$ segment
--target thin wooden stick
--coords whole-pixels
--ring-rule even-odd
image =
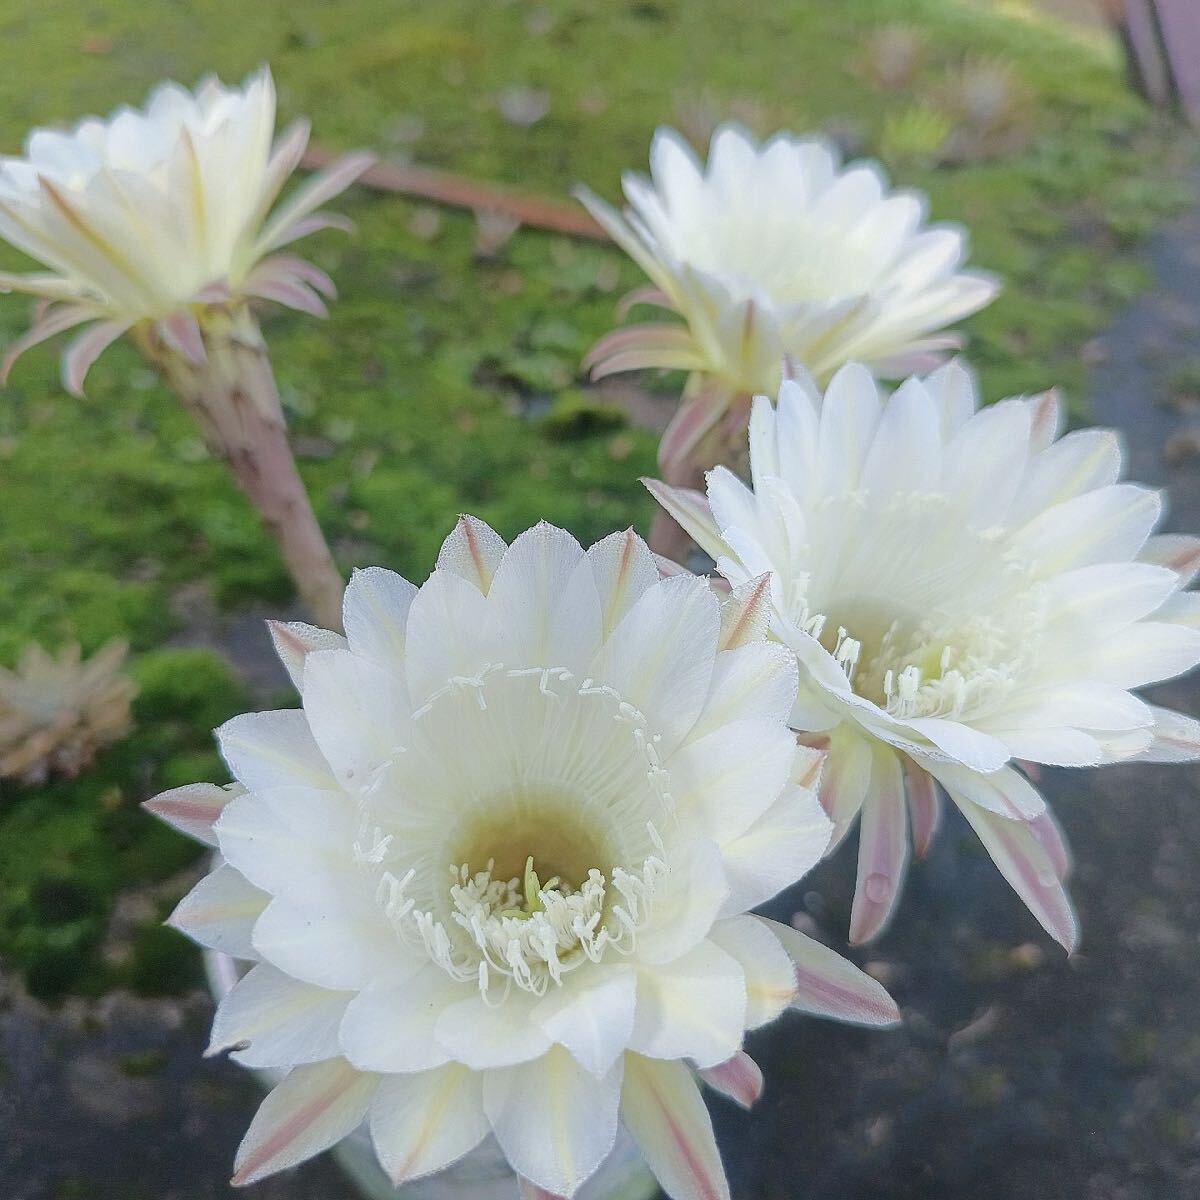
[[[483,182],[464,176],[426,167],[390,164],[380,162],[367,169],[358,179],[358,183],[383,191],[418,197],[445,205],[472,210],[503,213],[531,227],[599,241],[608,241],[608,235],[582,208],[553,198],[534,195],[506,186]],[[311,143],[302,161],[308,169],[322,169],[340,157],[338,152]]]

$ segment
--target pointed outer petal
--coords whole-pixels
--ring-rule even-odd
[[[949,441],[955,432],[965,424],[976,411],[978,388],[974,375],[967,365],[960,359],[953,359],[928,375],[923,382],[927,392],[939,412],[939,421],[943,441]]]
[[[74,281],[52,273],[39,273],[19,274],[0,272],[0,292],[7,293],[14,291],[30,294],[53,301],[83,301],[87,295],[86,289]]]
[[[336,285],[326,272],[304,258],[289,253],[273,255],[259,262],[249,277],[256,283],[263,279],[290,280],[304,284],[320,295],[333,300],[337,295]]]
[[[435,964],[431,963],[415,971],[402,967],[379,975],[351,1000],[341,1023],[340,1040],[343,1053],[356,1067],[383,1072],[417,1072],[441,1066],[449,1057],[433,1038],[434,1028],[438,1017],[444,1008],[470,994],[475,985],[457,983]]]
[[[850,921],[849,940],[853,945],[861,944],[879,935],[889,922],[902,887],[909,859],[909,841],[905,800],[900,758],[890,751],[881,749],[874,754],[870,789],[863,805],[859,836],[859,850],[856,886]]]
[[[1078,923],[1069,898],[1059,877],[1055,862],[1027,823],[998,816],[973,804],[964,804],[959,807],[980,838],[996,865],[1041,925],[1070,953],[1074,951],[1078,938]]]
[[[746,911],[765,902],[804,876],[825,855],[833,826],[810,788],[789,785],[771,808],[743,835],[722,845],[723,868],[730,893],[721,915],[727,916]]]
[[[483,1076],[458,1064],[449,1064],[432,1070],[409,1074],[384,1076],[370,1106],[370,1133],[381,1165],[396,1186],[444,1169],[476,1147],[491,1131],[482,1103]]]
[[[794,763],[796,745],[794,733],[776,719],[763,717],[742,719],[722,724],[712,732],[686,744],[670,759],[671,792],[680,821],[688,828],[701,829],[720,844],[744,834],[774,802],[789,781]]]
[[[489,525],[475,517],[463,514],[459,518],[454,530],[444,541],[438,556],[436,569],[453,573],[473,584],[482,594],[487,595],[496,571],[507,549],[506,543]]]
[[[1105,748],[1097,736],[1072,727],[1045,727],[996,730],[997,735],[1005,741],[1014,757],[1020,760],[1048,765],[1081,767],[1101,765],[1107,760]],[[1144,729],[1144,738],[1136,748],[1149,744],[1150,736],[1147,725]]]
[[[365,152],[355,152],[345,156],[310,179],[289,197],[270,219],[254,245],[253,256],[258,259],[287,241],[294,225],[347,188],[376,161],[375,156]]]
[[[801,1012],[845,1022],[874,1026],[891,1026],[901,1022],[900,1012],[895,1002],[882,985],[832,949],[786,925],[764,918],[756,917],[780,942],[794,963],[796,979],[796,996],[791,1006]]]
[[[267,625],[276,653],[298,692],[302,687],[305,657],[311,652],[333,649],[345,649],[348,641],[342,635],[302,622],[283,622],[268,620]]]
[[[245,279],[241,289],[246,295],[275,302],[321,319],[328,318],[328,308],[318,294],[306,284],[291,277],[287,278],[264,271],[255,271]]]
[[[1200,659],[1200,631],[1185,626],[1154,621],[1141,621],[1130,626],[1095,648],[1090,664],[1095,678],[1122,688],[1130,689],[1172,678],[1193,668]]]
[[[729,896],[729,889],[725,880],[721,853],[716,844],[707,840],[697,840],[669,857],[669,872],[656,888],[649,920],[638,932],[635,959],[638,963],[657,964],[674,961],[695,946],[708,934]]]
[[[1142,562],[1123,561],[1118,563],[1104,563],[1072,569],[1056,575],[1045,583],[1044,600],[1050,619],[1067,622],[1067,629],[1085,627],[1084,622],[1115,628],[1143,618],[1156,610],[1176,591],[1177,578],[1170,569]]]
[[[1118,436],[1111,430],[1088,429],[1073,432],[1050,446],[1033,460],[1021,484],[1020,494],[1010,515],[1010,523],[1017,524],[1032,519],[1048,507],[1116,482],[1120,474],[1122,453]]]
[[[1161,514],[1162,500],[1158,493],[1133,484],[1114,484],[1081,495],[1042,511],[1016,533],[1011,542],[1013,551],[1037,563],[1043,574],[1093,563],[1119,561],[1136,557]]]
[[[242,959],[253,960],[259,957],[252,945],[252,931],[255,923],[269,902],[270,896],[251,884],[233,867],[222,864],[200,880],[182,899],[165,922],[200,945]]]
[[[688,739],[691,743],[738,719],[758,718],[786,722],[793,708],[798,686],[798,673],[794,653],[778,643],[755,640],[718,653],[706,705]]]
[[[310,123],[302,118],[291,123],[275,141],[272,147],[264,175],[257,208],[252,219],[247,226],[248,230],[257,228],[265,218],[283,186],[298,166],[307,146],[311,130]]]
[[[12,367],[20,356],[34,346],[60,333],[86,322],[99,319],[103,314],[92,306],[72,306],[65,307],[55,307],[32,325],[29,330],[10,345],[0,366],[0,383],[6,383]]]
[[[343,622],[349,647],[357,654],[385,666],[397,667],[404,661],[406,628],[410,608],[419,589],[396,573],[378,566],[353,570],[343,601]]]
[[[331,649],[312,653],[306,657],[302,689],[304,712],[317,745],[341,785],[350,791],[371,785],[377,770],[391,761],[409,723],[409,705],[400,674],[348,650]]]
[[[826,855],[832,854],[850,829],[862,806],[870,784],[872,762],[871,743],[851,730],[840,728],[832,734],[821,776],[819,795],[821,804],[833,823],[833,829]]]
[[[207,353],[198,320],[190,309],[184,308],[178,310],[157,322],[157,329],[164,341],[191,365],[200,367],[207,361]]]
[[[448,1006],[437,1016],[434,1033],[438,1044],[454,1059],[473,1069],[482,1071],[519,1064],[544,1055],[554,1044],[531,1017],[539,999],[514,987],[503,1003],[494,1008],[488,1006],[478,991]]]
[[[663,435],[659,445],[657,459],[661,471],[668,478],[679,477],[681,470],[689,461],[692,452],[707,432],[715,426],[730,406],[732,397],[728,389],[711,380],[707,380],[690,395],[686,394]]]
[[[740,963],[707,939],[672,963],[638,969],[637,1006],[629,1047],[654,1059],[692,1058],[701,1068],[723,1062],[741,1047],[747,1008],[746,982]]]
[[[652,322],[619,328],[600,338],[585,354],[581,364],[594,381],[622,371],[644,367],[658,367],[690,370],[704,367],[704,362],[687,327],[675,322]]]
[[[862,469],[861,486],[885,496],[900,492],[910,492],[929,487],[931,480],[939,479],[942,469],[942,447],[939,414],[933,402],[918,379],[909,379],[887,401]]]
[[[293,785],[329,790],[337,787],[336,781],[313,738],[304,713],[298,708],[247,714],[234,717],[216,730],[216,736],[222,757],[237,780],[251,791]]]
[[[764,574],[733,589],[728,598],[721,604],[721,630],[719,650],[733,650],[765,639],[769,629],[771,606],[770,574]]]
[[[196,783],[168,790],[142,803],[142,807],[182,833],[206,845],[215,847],[218,840],[212,827],[226,805],[245,791],[238,785],[220,786],[208,783]]]
[[[778,940],[758,918],[750,915],[741,915],[720,922],[712,929],[712,940],[739,963],[744,971],[747,997],[746,1029],[756,1029],[776,1019],[793,1001],[796,995],[795,972],[790,958]]]
[[[733,554],[721,536],[704,493],[692,489],[672,487],[658,480],[642,477],[641,481],[654,498],[697,544],[703,551],[715,559]]]
[[[69,345],[63,355],[61,363],[61,379],[64,387],[71,395],[82,396],[85,378],[91,366],[103,351],[123,334],[131,326],[129,321],[114,320],[99,322],[77,336]]]
[[[646,305],[669,309],[673,306],[670,297],[658,287],[647,285],[632,290],[619,300],[616,310],[616,316],[618,320],[624,320],[633,307],[640,305]]]
[[[1200,758],[1200,722],[1184,714],[1152,705],[1150,710],[1155,719],[1154,738],[1149,748],[1137,756],[1137,761],[1171,763],[1193,762]]]
[[[1028,827],[1049,857],[1060,880],[1066,880],[1071,871],[1072,865],[1070,851],[1063,832],[1051,810],[1048,806],[1043,813],[1027,822]]]
[[[1046,449],[1059,437],[1064,421],[1064,413],[1060,392],[1055,387],[1029,398],[1031,413],[1030,452],[1036,453]]]
[[[568,985],[552,989],[533,1011],[533,1019],[553,1042],[566,1048],[583,1068],[598,1078],[607,1074],[626,1048],[633,1026],[636,998],[636,980],[632,969],[624,965],[590,973],[592,977],[585,983],[576,972]]]
[[[630,529],[609,535],[590,547],[585,553],[600,600],[602,621],[602,636],[607,638],[642,594],[660,578],[659,569],[646,543]]]
[[[524,1064],[485,1073],[483,1083],[483,1103],[495,1137],[515,1172],[555,1195],[571,1197],[610,1152],[615,1142],[624,1062],[619,1060],[605,1076],[599,1079],[584,1070],[564,1049],[555,1046],[545,1056]]]
[[[602,644],[602,623],[600,603],[590,567],[578,542],[568,532],[543,522],[518,536],[502,557],[487,596],[488,614],[498,635],[504,639],[509,649],[503,663],[509,668],[564,667],[577,672],[590,662]]]
[[[976,772],[959,765],[925,761],[920,765],[937,780],[956,803],[961,801],[977,805],[1001,816],[1019,820],[1030,820],[1045,811],[1045,801],[1037,790],[1021,772],[1010,766],[988,774]]]
[[[319,893],[345,884],[352,889],[361,885],[351,854],[357,830],[357,812],[342,793],[288,786],[243,795],[228,804],[214,827],[224,858],[257,886],[274,895],[293,895],[307,903],[313,903]]]
[[[690,1070],[681,1062],[665,1062],[627,1053],[621,1100],[621,1120],[641,1149],[650,1168],[671,1200],[730,1200],[730,1193],[706,1106]]]
[[[908,802],[913,850],[916,857],[921,858],[927,853],[941,820],[941,798],[933,778],[911,759],[906,757],[904,761],[905,787]]]
[[[1007,763],[1012,754],[1008,746],[998,738],[958,721],[940,718],[924,717],[905,720],[901,724],[926,739],[945,754],[970,769],[988,772],[998,770]]]
[[[748,1111],[761,1097],[764,1084],[762,1071],[750,1056],[742,1050],[730,1059],[713,1067],[700,1070],[699,1074],[705,1083]]]
[[[821,474],[819,494],[838,493],[858,487],[861,469],[881,415],[881,407],[876,384],[868,369],[860,364],[850,362],[835,373],[826,390],[820,416],[817,464]]]
[[[518,1176],[519,1194],[519,1200],[566,1200],[566,1198],[557,1196],[529,1180]]]
[[[274,249],[280,249],[314,233],[329,229],[352,234],[356,227],[353,221],[343,215],[329,212],[310,215],[298,221],[275,239]]]
[[[234,1049],[233,1058],[244,1066],[259,1068],[285,1068],[301,1064],[322,1061],[339,1055],[338,1028],[352,993],[328,990],[295,980],[267,963],[259,963],[240,979],[219,1004],[214,1020],[207,1056]],[[248,1049],[236,1050],[239,1045],[249,1043]]]
[[[295,978],[334,990],[358,990],[366,987],[389,961],[403,960],[404,952],[378,909],[352,892],[335,904],[331,895],[323,896],[321,906],[303,906],[289,897],[274,897],[253,927],[253,946],[260,956]]]
[[[456,676],[475,676],[494,656],[488,656],[489,636],[487,600],[474,585],[454,574],[435,570],[412,600],[405,629],[405,668],[411,700],[415,706]]]
[[[719,604],[705,579],[688,575],[661,580],[646,590],[619,623],[588,670],[595,679],[611,687],[645,715],[653,732],[661,736],[659,754],[670,755],[696,722],[708,692],[715,665],[717,639],[719,635]]]
[[[297,1067],[265,1098],[238,1149],[232,1185],[241,1187],[299,1163],[334,1145],[359,1125],[365,1116],[379,1082],[378,1075],[356,1071],[344,1059],[338,1058]]]
[[[1162,534],[1149,537],[1139,556],[1141,561],[1169,568],[1178,574],[1177,587],[1183,588],[1189,585],[1200,571],[1200,539],[1189,535]]]

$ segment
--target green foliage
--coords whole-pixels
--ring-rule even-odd
[[[1005,278],[1003,297],[965,325],[989,397],[1060,384],[1077,401],[1083,376],[1078,352],[1143,281],[1134,242],[1182,200],[1182,191],[1162,179],[1168,136],[1126,90],[1113,52],[1059,26],[956,0],[790,0],[749,9],[737,0],[556,0],[540,6],[467,0],[191,0],[42,0],[0,12],[11,68],[0,76],[0,145],[15,151],[27,128],[137,101],[162,76],[193,82],[209,70],[236,80],[265,60],[275,69],[283,120],[307,113],[321,142],[411,154],[420,162],[562,196],[580,179],[615,199],[622,169],[643,167],[653,126],[677,120],[684,100],[703,92],[706,110],[748,113],[760,134],[781,127],[858,130],[869,152],[884,154],[899,183],[927,189],[933,217],[969,223],[975,264]],[[30,352],[0,395],[0,562],[0,662],[12,662],[24,641],[78,638],[89,651],[114,635],[130,638],[140,690],[135,733],[77,781],[0,791],[0,954],[47,994],[122,981],[146,988],[178,986],[183,942],[169,932],[138,935],[129,962],[115,967],[100,954],[115,895],[169,877],[195,858],[196,850],[136,807],[158,788],[224,775],[208,731],[246,703],[232,672],[214,652],[161,649],[179,625],[179,589],[203,579],[224,608],[289,603],[290,587],[275,550],[219,462],[207,457],[190,421],[125,345],[114,346],[93,369],[85,402],[59,388],[55,345]],[[654,437],[581,391],[580,356],[613,323],[616,297],[642,280],[617,250],[524,229],[489,259],[477,258],[472,217],[447,211],[433,227],[412,220],[417,204],[357,189],[337,205],[359,223],[357,237],[321,233],[303,248],[340,286],[329,323],[277,310],[265,322],[304,477],[343,567],[380,562],[422,580],[457,512],[470,509],[509,536],[544,516],[589,541],[631,523],[646,531],[653,506],[635,479],[654,470]],[[930,84],[984,51],[1011,65],[1031,134],[1020,150],[983,161],[939,166],[902,115],[929,112]],[[870,32],[900,19],[921,33],[921,63],[891,90],[868,81],[861,50]],[[550,111],[527,129],[503,119],[496,100],[513,85],[545,90]],[[28,323],[27,303],[9,296],[0,303],[0,342],[8,342]],[[678,377],[661,376],[646,385],[677,389]]]

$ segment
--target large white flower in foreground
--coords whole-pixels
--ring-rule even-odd
[[[106,120],[89,117],[67,132],[38,128],[28,136],[24,157],[0,158],[0,236],[48,268],[43,274],[0,274],[0,288],[30,292],[52,305],[6,355],[4,374],[23,350],[60,332],[88,323],[63,356],[64,382],[77,393],[89,366],[106,346],[130,328],[147,323],[189,358],[202,357],[195,308],[236,298],[259,297],[323,315],[322,295],[334,294],[327,274],[281,248],[319,228],[346,226],[342,219],[315,210],[347,187],[371,162],[369,155],[352,154],[310,180],[282,205],[273,206],[305,150],[309,129],[306,121],[295,122],[273,146],[276,91],[265,66],[240,88],[227,88],[210,77],[194,94],[172,82],[158,86],[142,112],[123,107]]]
[[[953,363],[924,380],[912,379],[883,401],[867,369],[851,364],[837,374],[822,397],[809,382],[784,382],[777,407],[758,396],[750,419],[751,490],[724,468],[708,475],[708,497],[651,483],[651,490],[716,560],[719,571],[735,586],[770,571],[774,635],[795,651],[802,671],[793,725],[829,751],[820,789],[838,841],[862,812],[851,940],[864,941],[885,925],[901,887],[909,854],[909,823],[918,852],[927,846],[938,819],[938,784],[962,811],[1005,876],[1045,928],[1069,950],[1077,940],[1076,921],[1063,885],[1069,862],[1061,835],[1021,763],[1090,766],[1131,758],[1179,761],[1200,755],[1200,724],[1147,704],[1130,690],[1183,673],[1200,661],[1200,597],[1181,591],[1200,565],[1200,539],[1151,535],[1162,508],[1157,492],[1119,481],[1122,451],[1112,431],[1084,430],[1058,437],[1060,414],[1055,395],[1006,400],[977,412],[973,380]]]
[[[594,376],[647,367],[684,369],[716,381],[720,387],[695,387],[664,441],[696,439],[723,415],[733,396],[775,391],[785,355],[821,380],[850,359],[867,363],[879,374],[899,375],[931,365],[928,359],[959,342],[946,328],[990,302],[998,287],[990,275],[960,270],[967,249],[965,232],[953,225],[926,225],[924,196],[913,191],[890,191],[882,170],[870,161],[841,166],[836,149],[822,140],[779,133],[759,146],[739,127],[725,124],[714,133],[706,166],[674,130],[658,129],[649,154],[652,180],[630,172],[622,179],[628,206],[621,215],[586,189],[578,193],[593,215],[644,270],[654,286],[632,294],[628,301],[660,305],[682,316],[685,323],[652,323],[622,328],[600,340],[587,357]]]
[[[897,1010],[880,986],[827,948],[746,911],[802,875],[824,852],[831,827],[812,789],[821,755],[797,742],[786,721],[796,695],[796,663],[784,647],[765,641],[765,587],[719,602],[703,579],[659,577],[651,554],[633,533],[615,534],[584,552],[566,532],[541,524],[507,547],[488,526],[464,517],[420,590],[384,569],[357,572],[345,595],[345,639],[307,626],[276,626],[277,644],[302,693],[303,709],[239,716],[219,730],[220,746],[243,794],[202,786],[163,795],[150,807],[182,828],[216,843],[225,861],[182,902],[172,921],[202,943],[257,962],[217,1011],[212,1042],[249,1066],[292,1069],[261,1107],[238,1153],[235,1182],[247,1183],[323,1150],[367,1118],[381,1163],[397,1183],[443,1168],[492,1133],[531,1194],[572,1195],[607,1155],[622,1119],[671,1197],[698,1200],[729,1195],[693,1070],[748,1104],[762,1081],[741,1049],[744,1034],[789,1007],[868,1023],[889,1024]]]

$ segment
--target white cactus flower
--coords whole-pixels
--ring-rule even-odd
[[[445,1167],[492,1134],[531,1195],[572,1196],[610,1151],[621,1119],[675,1200],[730,1196],[694,1072],[748,1104],[762,1081],[742,1050],[743,1033],[793,1008],[871,1024],[894,1022],[897,1010],[881,987],[829,949],[747,911],[802,875],[825,851],[831,826],[813,791],[821,754],[799,744],[787,725],[797,686],[793,655],[765,639],[766,587],[760,583],[721,604],[702,578],[660,579],[650,552],[633,533],[615,534],[584,552],[566,532],[541,524],[508,546],[485,524],[463,517],[421,589],[380,568],[357,572],[346,591],[344,638],[303,625],[275,626],[277,645],[302,694],[303,709],[236,717],[217,733],[240,795],[203,785],[164,795],[149,806],[182,829],[216,843],[225,862],[182,902],[172,922],[202,943],[257,962],[217,1011],[212,1042],[248,1066],[292,1069],[261,1107],[237,1156],[235,1183],[247,1183],[319,1152],[368,1119],[380,1162],[398,1184]]]
[[[862,813],[851,941],[864,941],[883,929],[901,889],[912,842],[923,853],[937,824],[939,786],[963,812],[997,865],[1042,925],[1070,951],[1076,944],[1078,926],[1063,884],[1069,864],[1063,838],[1023,765],[1092,766],[1128,759],[1183,761],[1200,756],[1200,724],[1142,701],[1132,690],[1185,672],[1200,662],[1200,595],[1182,591],[1200,565],[1200,539],[1152,533],[1163,507],[1157,492],[1119,481],[1122,453],[1115,433],[1091,428],[1058,436],[1061,416],[1055,395],[1006,400],[979,411],[971,376],[954,362],[882,399],[868,370],[851,364],[836,375],[822,397],[809,381],[785,381],[776,406],[758,396],[750,419],[751,490],[723,467],[708,474],[708,497],[650,482],[652,492],[716,560],[719,572],[735,585],[770,572],[774,636],[796,651],[802,679],[791,723],[828,751],[820,796],[835,825],[834,846]]]
[[[955,225],[927,225],[925,196],[909,190],[891,190],[879,165],[864,161],[842,166],[835,148],[823,140],[778,133],[760,146],[742,128],[727,123],[713,134],[706,166],[675,130],[658,129],[650,152],[651,179],[629,172],[622,179],[628,205],[622,215],[585,188],[578,194],[594,217],[647,274],[653,286],[633,293],[626,302],[658,305],[682,316],[684,322],[647,323],[619,329],[599,341],[586,360],[594,376],[650,367],[684,369],[717,386],[694,386],[664,439],[663,459],[678,459],[726,415],[739,396],[775,391],[785,357],[823,381],[849,360],[866,362],[879,374],[897,376],[932,365],[937,355],[960,342],[947,328],[991,301],[998,287],[991,275],[960,270],[967,248],[966,233]]]
[[[276,90],[265,66],[236,89],[209,78],[193,93],[172,82],[158,86],[142,111],[122,107],[106,120],[90,116],[70,130],[35,129],[28,137],[24,156],[0,158],[0,236],[45,266],[45,273],[0,274],[0,288],[28,292],[52,302],[32,328],[8,350],[2,373],[29,347],[65,330],[88,324],[63,355],[63,377],[68,390],[79,392],[88,368],[102,350],[125,331],[147,323],[190,359],[204,356],[196,319],[203,305],[256,296],[320,315],[325,312],[321,296],[334,294],[327,274],[281,248],[319,228],[345,226],[345,220],[315,210],[347,187],[372,161],[366,154],[350,155],[313,178],[278,208],[274,202],[305,151],[309,129],[306,121],[295,122],[273,146]]]

